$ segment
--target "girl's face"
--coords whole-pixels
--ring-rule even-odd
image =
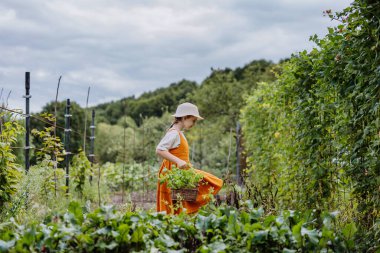
[[[192,128],[195,124],[197,120],[198,119],[194,116],[190,116],[188,117],[183,120],[183,124],[184,128],[188,130],[188,129]]]

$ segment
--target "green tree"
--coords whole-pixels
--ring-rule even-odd
[[[235,127],[239,117],[240,111],[245,102],[244,97],[256,88],[258,82],[263,81],[273,81],[275,77],[271,70],[274,66],[273,63],[263,60],[258,61],[253,61],[242,68],[238,68],[235,70],[230,69],[218,70],[213,70],[209,77],[206,78],[202,83],[199,89],[195,90],[189,98],[192,101],[198,106],[202,114],[207,119],[218,120],[224,127],[227,132],[231,127]]]
[[[172,111],[176,109],[178,102],[187,97],[192,92],[198,88],[197,83],[186,80],[182,80],[178,82],[170,84],[168,87],[157,89],[151,92],[146,92],[136,99],[134,96],[125,98],[118,101],[114,101],[110,103],[106,103],[95,107],[99,118],[98,122],[102,122],[110,124],[116,124],[120,118],[126,115],[133,118],[137,125],[141,125],[142,123],[141,117],[160,117],[167,111]]]

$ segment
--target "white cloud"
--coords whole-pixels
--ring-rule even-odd
[[[269,0],[265,1],[253,0],[184,0],[180,1],[164,0],[142,0],[138,1],[122,0],[105,1],[101,0],[82,0],[52,1],[34,0],[25,1],[17,0],[2,0],[0,5],[0,88],[13,91],[8,104],[23,108],[24,78],[24,71],[31,71],[32,99],[32,109],[37,110],[50,101],[54,100],[58,77],[62,75],[60,99],[69,97],[84,106],[88,86],[92,87],[90,101],[93,104],[137,94],[176,82],[184,78],[201,82],[210,72],[210,67],[232,67],[242,66],[252,60],[263,58],[276,61],[293,53],[313,46],[308,40],[309,36],[315,34],[324,35],[327,26],[334,24],[327,18],[322,16],[322,11],[329,8],[337,10],[349,5],[350,1],[290,0]]]

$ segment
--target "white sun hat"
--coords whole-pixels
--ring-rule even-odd
[[[186,102],[187,103],[183,103],[178,106],[175,114],[171,116],[178,117],[182,117],[190,115],[193,116],[197,117],[199,119],[203,119],[199,114],[199,112],[197,106],[193,104]]]

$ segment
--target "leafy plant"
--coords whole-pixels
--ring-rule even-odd
[[[65,117],[64,117],[66,105],[66,100],[62,100],[64,101],[58,102],[52,101],[46,104],[42,109],[42,113],[37,114],[41,119],[41,117],[53,123],[55,120],[59,127],[56,129],[56,133],[59,138],[63,140],[65,136],[63,126],[65,126]],[[71,102],[70,112],[72,115],[70,124],[71,129],[78,130],[83,128],[85,118],[85,109],[80,107],[80,105],[74,101]],[[71,138],[70,143],[70,150],[78,150],[82,147],[83,148],[83,138]],[[43,129],[47,126],[43,121],[37,120],[33,117],[30,119],[32,120],[31,125],[36,129]],[[34,139],[34,145],[39,148],[42,146],[42,139]],[[55,108],[57,109],[57,114],[55,119],[53,116],[55,113]],[[87,128],[87,135],[90,135],[90,128]],[[88,116],[87,121],[91,120]],[[89,143],[87,141],[87,146]],[[87,123],[90,125],[90,122]]]
[[[54,213],[46,217],[45,221],[39,224],[33,223],[21,225],[11,219],[7,222],[0,224],[0,252],[96,252],[240,252],[359,252],[363,250],[352,243],[352,236],[355,232],[354,225],[341,231],[334,227],[336,213],[326,213],[322,218],[314,211],[299,212],[287,210],[277,215],[265,214],[263,209],[255,209],[250,202],[244,203],[245,211],[222,205],[211,213],[202,210],[198,215],[190,216],[185,215],[173,216],[168,216],[161,213],[137,213],[131,212],[119,213],[111,206],[104,206],[92,212],[88,212],[78,202],[71,202],[66,213]],[[318,227],[315,220],[320,218],[324,220],[323,225]]]
[[[203,178],[203,175],[196,173],[195,169],[194,168],[184,169],[180,169],[174,166],[173,166],[171,170],[167,170],[166,167],[160,177],[160,182],[161,184],[166,183],[169,188],[173,189],[177,189],[196,188],[197,186]]]
[[[247,150],[250,165],[246,182],[252,199],[256,200],[255,204],[275,208],[315,209],[320,213],[327,209],[336,209],[347,215],[341,221],[341,227],[347,228],[345,238],[352,238],[350,231],[360,230],[367,231],[365,240],[357,236],[356,241],[367,241],[373,248],[376,243],[371,239],[378,233],[370,229],[380,220],[379,161],[379,151],[380,105],[379,101],[380,61],[379,55],[380,49],[380,1],[357,0],[341,12],[335,14],[329,10],[325,12],[327,16],[340,23],[335,27],[328,28],[328,33],[323,39],[313,35],[310,39],[316,43],[316,47],[309,52],[304,51],[296,54],[282,65],[282,69],[276,82],[261,84],[247,99],[247,105],[242,112]],[[359,220],[358,224],[352,225],[351,220]],[[317,223],[323,223],[320,218]]]
[[[72,166],[71,177],[75,186],[75,191],[79,193],[81,199],[81,196],[82,198],[86,179],[91,173],[91,164],[90,162],[83,151],[80,151],[79,154],[75,155],[72,160]]]
[[[58,186],[58,177],[63,175],[61,172],[57,172],[58,167],[60,162],[63,161],[63,144],[58,136],[54,136],[54,127],[53,123],[57,120],[55,118],[52,114],[44,113],[40,115],[46,120],[52,124],[42,130],[33,129],[32,133],[41,143],[42,147],[37,150],[36,155],[40,163],[36,166],[42,166],[45,170],[45,179],[43,182],[43,193],[47,198],[53,191],[56,197],[58,189],[64,189]]]
[[[129,164],[115,163],[108,163],[103,164],[100,169],[102,174],[101,177],[105,179],[105,182],[111,191],[117,191],[121,190],[124,184],[125,189],[128,189],[132,192],[136,190],[141,190],[143,180],[146,187],[152,190],[157,188],[156,181],[157,168],[153,167],[146,163],[142,164],[136,163]],[[124,175],[122,174],[124,169]]]
[[[12,115],[8,113],[0,112],[0,209],[4,206],[6,202],[10,201],[11,197],[16,191],[16,185],[18,181],[21,176],[21,171],[16,163],[16,157],[13,152],[12,145],[17,142],[17,138],[23,131],[22,127],[16,119],[12,117]]]

